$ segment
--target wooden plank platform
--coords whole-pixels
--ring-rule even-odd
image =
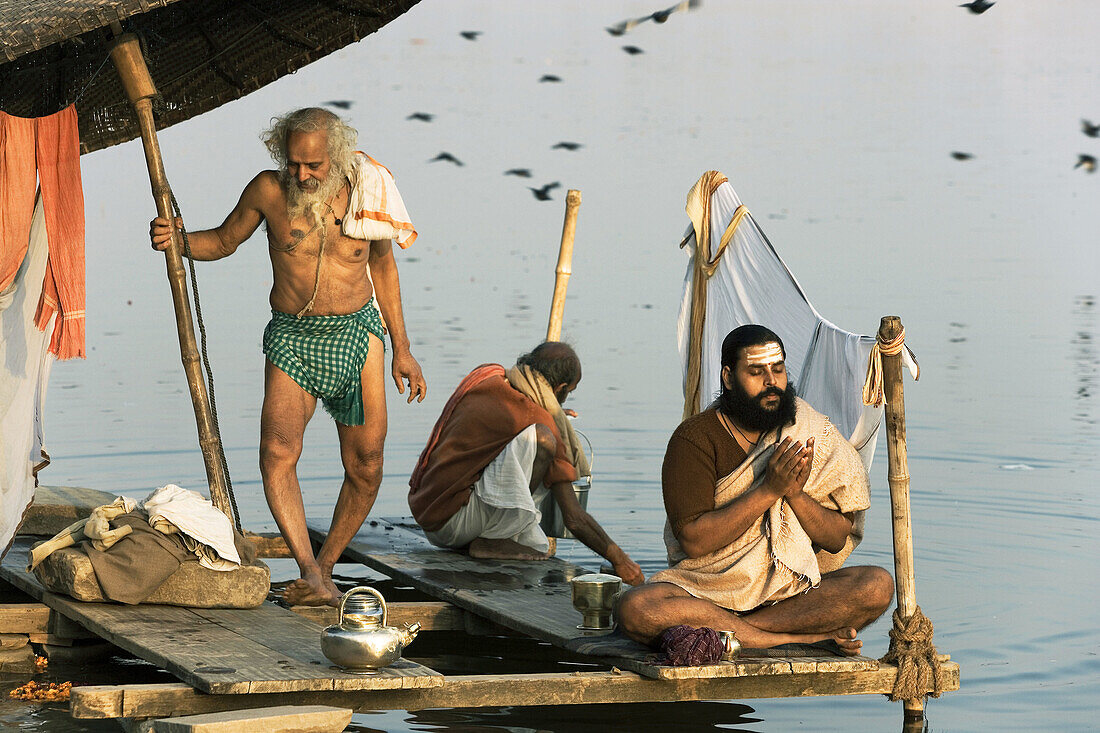
[[[359,711],[445,708],[661,702],[701,700],[735,700],[834,695],[887,694],[892,690],[898,668],[883,663],[877,670],[849,672],[815,672],[780,675],[657,680],[620,670],[507,675],[448,675],[444,686],[420,689],[347,692],[302,692],[250,695],[205,695],[184,684],[160,684],[74,687],[71,693],[71,711],[74,718],[86,719],[160,717],[266,706],[319,704],[350,708]],[[948,690],[959,689],[959,665],[951,661],[943,664]]]
[[[427,594],[446,601],[507,628],[577,653],[600,658],[608,664],[659,680],[875,671],[880,662],[866,657],[843,657],[812,649],[808,654],[794,650],[748,650],[736,661],[696,667],[660,666],[657,653],[619,634],[595,635],[576,628],[582,617],[572,606],[570,578],[589,571],[555,557],[544,561],[502,561],[478,559],[432,546],[410,519],[369,520],[348,546],[345,555]],[[323,539],[328,523],[310,520],[309,527],[314,539]]]
[[[12,547],[0,568],[0,577],[91,632],[133,654],[159,666],[200,691],[217,694],[277,693],[281,692],[419,688],[443,685],[442,674],[405,659],[371,676],[348,674],[333,667],[320,651],[320,625],[269,602],[250,610],[200,609],[152,605],[128,606],[110,603],[86,603],[45,591],[26,567],[29,543],[21,539]]]
[[[111,503],[117,496],[108,492],[78,487],[56,486],[40,486],[35,490],[34,499],[25,516],[16,534],[23,535],[53,536],[80,519],[86,519],[96,507]]]

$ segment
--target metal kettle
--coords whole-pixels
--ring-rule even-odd
[[[365,674],[375,674],[379,668],[389,666],[401,658],[404,648],[414,640],[422,625],[418,622],[399,627],[386,626],[387,608],[383,595],[372,587],[360,586],[347,591],[340,600],[338,623],[325,628],[321,635],[321,649],[323,654],[336,665],[349,672]]]

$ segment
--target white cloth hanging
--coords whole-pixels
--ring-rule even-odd
[[[862,392],[871,348],[876,338],[845,331],[822,317],[812,305],[792,274],[750,214],[746,214],[738,226],[708,283],[703,331],[700,387],[701,409],[720,391],[721,345],[726,335],[736,327],[754,322],[773,330],[784,342],[787,370],[801,397],[820,412],[828,416],[859,453],[864,466],[870,470],[883,409],[863,405]],[[689,347],[695,244],[694,227],[688,226],[685,248],[689,258],[677,328],[678,344],[686,386]],[[725,181],[716,188],[710,199],[710,240],[715,250],[741,202],[731,185]],[[916,367],[906,350],[902,355],[914,376]]]
[[[27,252],[13,282],[0,296],[0,549],[0,556],[6,554],[26,510],[33,501],[37,472],[49,462],[44,440],[43,417],[49,376],[55,357],[47,351],[53,331],[52,325],[42,332],[34,326],[34,319],[42,291],[48,255],[47,235],[41,197],[36,196]]]

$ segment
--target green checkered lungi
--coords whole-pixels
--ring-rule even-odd
[[[324,408],[337,422],[347,425],[363,425],[364,421],[361,374],[369,350],[369,334],[373,332],[381,341],[384,332],[379,312],[373,298],[356,313],[344,315],[324,315],[299,317],[273,310],[271,320],[265,329],[263,337],[263,352],[271,363],[288,375],[308,393],[322,400]]]

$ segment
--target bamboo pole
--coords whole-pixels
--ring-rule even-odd
[[[581,191],[573,189],[569,189],[566,200],[566,208],[556,273],[555,284],[546,337],[546,341],[559,341],[561,336],[566,294],[569,279],[571,275],[571,266],[577,214],[581,201]]]
[[[205,465],[212,503],[232,520],[233,514],[220,459],[221,445],[214,426],[208,394],[201,370],[181,252],[181,234],[173,228],[172,240],[165,252],[168,279],[171,288],[182,360],[193,404],[199,436],[199,442]],[[153,195],[159,216],[169,221],[174,221],[169,184],[164,169],[152,111],[152,99],[157,93],[141,52],[137,37],[132,34],[121,34],[121,25],[112,23],[116,38],[111,50],[111,57],[138,118]]]
[[[908,618],[916,611],[915,576],[909,491],[910,478],[908,473],[903,385],[903,357],[900,351],[897,355],[882,355],[883,381],[886,401],[885,412],[889,470],[888,477],[891,499],[895,576],[897,603],[902,616]],[[886,316],[881,319],[878,334],[878,343],[890,343],[902,333],[902,323],[898,316]],[[923,698],[903,701],[904,717],[908,719],[923,718]]]

